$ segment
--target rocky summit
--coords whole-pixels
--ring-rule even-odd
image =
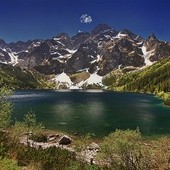
[[[143,38],[139,35],[137,35],[126,29],[120,31],[116,30],[105,24],[100,24],[94,28],[91,32],[79,32],[75,35],[71,37],[65,33],[61,33],[51,39],[43,40],[38,39],[25,42],[20,41],[7,44],[4,40],[0,39],[0,62],[3,63],[21,67],[23,69],[33,69],[45,75],[56,75],[55,81],[58,83],[58,88],[62,83],[62,87],[77,88],[89,85],[93,85],[102,86],[102,77],[114,70],[127,68],[138,69],[151,65],[162,58],[170,57],[170,43],[158,40],[153,33],[146,39]]]

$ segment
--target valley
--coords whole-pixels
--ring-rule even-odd
[[[0,21],[0,170],[170,170],[170,25],[169,21],[170,15],[169,9],[170,5],[170,0],[66,0],[1,0]]]

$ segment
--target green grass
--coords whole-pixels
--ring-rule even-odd
[[[1,64],[0,65],[0,85],[1,87],[6,85],[7,86],[10,88],[15,89],[34,89],[49,88],[50,86],[50,85],[47,81],[46,77],[42,75],[34,70],[21,69],[20,67],[14,67],[9,65]]]

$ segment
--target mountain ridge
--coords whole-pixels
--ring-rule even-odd
[[[101,78],[110,72],[117,69],[138,70],[153,64],[163,58],[170,56],[170,43],[158,40],[153,33],[146,39],[145,39],[139,35],[137,35],[129,30],[125,29],[118,31],[105,24],[99,24],[90,32],[79,32],[75,35],[71,37],[66,33],[61,33],[53,37],[52,39],[40,40],[38,39],[25,41],[27,42],[20,41],[13,43],[6,44],[4,40],[0,39],[0,62],[3,63],[18,66],[24,69],[33,69],[42,74],[47,75],[56,75],[56,83],[65,84],[68,89],[71,86],[79,86],[74,80],[71,84],[67,82],[60,81],[57,77],[61,74],[65,76],[64,73],[70,78],[72,74],[73,75],[83,72],[87,72],[91,77],[85,76],[91,79],[92,76],[100,81],[94,81],[97,85],[101,86]],[[84,87],[86,83],[91,81],[82,79],[81,85]]]

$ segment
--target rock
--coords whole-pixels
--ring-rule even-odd
[[[57,134],[49,134],[47,137],[47,141],[50,142],[56,141],[59,137],[59,135]]]
[[[68,124],[65,122],[61,122],[57,124],[64,126]]]
[[[54,138],[52,137],[58,138],[59,136],[59,134],[50,134],[46,137],[49,138]]]
[[[56,141],[55,140],[57,139],[54,137],[50,138],[49,137],[48,142]]]
[[[62,145],[66,145],[70,144],[72,140],[69,136],[66,135],[62,136],[59,140],[59,144]]]
[[[92,142],[89,147],[89,150],[100,150],[100,147],[97,143],[93,142]]]

